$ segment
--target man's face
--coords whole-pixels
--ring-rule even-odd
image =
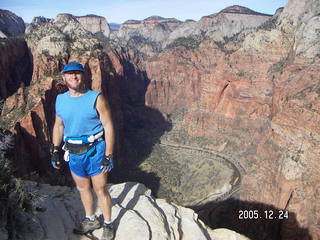
[[[69,89],[78,90],[82,89],[83,85],[83,73],[80,71],[71,71],[64,73],[62,76],[66,84]]]

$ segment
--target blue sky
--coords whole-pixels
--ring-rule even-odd
[[[31,22],[33,17],[38,16],[42,16],[50,18],[54,18],[58,13],[70,13],[74,15],[79,16],[90,14],[94,14],[102,16],[106,18],[108,22],[122,23],[127,20],[132,19],[141,20],[153,15],[158,15],[164,17],[173,17],[183,21],[189,19],[199,20],[203,16],[216,13],[228,6],[237,5],[243,6],[262,13],[273,14],[280,7],[285,6],[287,0],[199,0],[114,0],[54,0],[0,0],[0,9],[10,10],[23,19],[27,23]]]

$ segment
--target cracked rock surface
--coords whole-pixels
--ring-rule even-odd
[[[156,199],[151,195],[151,191],[142,184],[131,182],[109,185],[108,186],[113,202],[112,215],[112,219],[116,228],[115,240],[127,240],[129,235],[131,239],[175,240],[178,239],[188,240],[217,239],[229,239],[244,240],[249,238],[227,229],[219,229],[211,230],[204,225],[193,210],[170,203],[163,199]],[[40,185],[34,182],[24,182],[26,190],[27,189],[40,198],[34,203],[37,207],[41,207],[43,211],[39,212],[33,216],[24,214],[20,218],[21,220],[20,239],[32,240],[35,239],[58,240],[95,239],[99,239],[102,234],[102,229],[95,230],[91,236],[83,236],[73,234],[73,229],[82,218],[84,213],[78,192],[75,188],[52,186],[44,184]],[[96,208],[96,214],[101,216],[101,211]]]

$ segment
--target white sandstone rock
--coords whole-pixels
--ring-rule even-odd
[[[214,240],[250,240],[250,239],[236,232],[232,231],[228,229],[222,228],[219,229],[211,230],[210,235]]]
[[[92,15],[88,15],[86,16],[82,16],[76,17],[77,19],[86,30],[91,32],[94,33],[102,33],[104,36],[109,37],[110,33],[110,28],[105,18],[103,17]]]
[[[289,0],[286,5],[280,16],[278,21],[280,26],[279,27],[283,32],[287,33],[290,37],[294,39],[294,49],[297,55],[302,55],[308,58],[312,58],[318,55],[320,50],[319,37],[320,39],[320,28],[319,24],[320,16],[319,18],[320,10],[320,0]]]
[[[116,228],[116,235],[115,240],[129,240],[127,239],[142,240],[148,239],[157,240],[194,240],[223,239],[248,240],[239,234],[226,229],[220,230],[210,230],[198,219],[198,215],[193,210],[170,203],[163,199],[156,199],[151,196],[151,191],[142,184],[129,182],[115,185],[108,185],[109,191],[113,200],[112,219]],[[42,185],[32,182],[25,182],[25,188],[42,198],[33,204],[46,210],[33,216],[21,213],[20,220],[26,223],[20,233],[21,239],[30,240],[34,239],[53,240],[83,240],[88,237],[73,234],[73,230],[79,221],[83,218],[84,212],[77,190],[66,187],[52,186],[44,184]],[[102,235],[102,228],[93,232],[93,235],[98,238]],[[100,215],[101,211],[97,209],[95,214]],[[220,237],[220,235],[227,238]]]

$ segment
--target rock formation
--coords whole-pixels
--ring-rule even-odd
[[[93,49],[97,40],[94,38],[92,33],[86,30],[84,26],[78,21],[76,17],[70,14],[60,14],[53,20],[48,22],[44,22],[34,21],[30,24],[26,32],[27,36],[27,40],[32,52],[34,53],[52,56],[56,57],[71,50],[76,51],[76,50],[93,51]]]
[[[87,16],[82,16],[76,17],[79,22],[83,25],[85,29],[95,34],[96,33],[100,33],[104,35],[105,37],[109,37],[110,33],[110,29],[108,24],[105,18],[100,16],[94,15],[85,15]]]
[[[29,84],[31,76],[32,67],[29,58],[30,58],[26,43],[22,37],[16,38],[15,37],[23,34],[25,30],[25,26],[23,20],[10,11],[0,9],[0,38],[4,38],[0,42],[0,49],[1,53],[0,60],[0,70],[1,74],[0,83],[0,99],[5,99],[9,96],[13,94],[20,86],[24,86]],[[8,40],[7,38],[11,38]]]
[[[30,83],[31,79],[32,70],[32,66],[30,62],[30,56],[27,47],[26,42],[22,39],[16,39],[14,40],[6,40],[6,42],[0,43],[0,50],[2,54],[0,56],[0,70],[1,74],[0,83],[0,99],[5,99],[17,91],[18,88],[22,86],[26,86]]]
[[[184,40],[192,39],[196,42],[200,42],[204,39],[211,39],[215,41],[223,41],[245,30],[253,29],[270,19],[271,15],[259,14],[243,7],[237,6],[233,6],[223,10],[219,13],[204,17],[203,16],[199,22],[191,21],[182,22],[173,21],[173,19],[161,19],[161,21],[157,18],[155,22],[159,23],[164,22],[172,22],[172,27],[167,28],[169,34],[163,34],[163,37],[155,40],[151,37],[148,38],[148,34],[142,32],[147,31],[151,33],[158,30],[154,28],[150,32],[149,18],[141,22],[133,22],[128,26],[135,26],[139,30],[135,32],[129,31],[130,27],[127,27],[125,22],[122,28],[125,33],[119,32],[118,37],[128,36],[132,38],[132,35],[137,36],[141,35],[148,39],[155,41],[163,41],[162,47],[164,48],[171,45],[171,46]]]
[[[178,20],[173,18],[164,18],[157,16],[152,16],[141,21],[137,20],[128,20],[122,24],[120,30],[116,33],[116,37],[127,41],[137,39],[138,43],[153,42],[159,43],[165,40],[173,30],[177,28],[182,22]]]
[[[25,25],[23,20],[19,17],[13,13],[7,10],[4,10],[0,9],[0,38],[5,38],[9,37],[23,34],[25,30]]]
[[[227,31],[214,35],[215,31],[207,31],[207,38],[199,38],[200,34],[194,34],[190,28],[180,36],[190,36],[183,39],[174,36],[175,31],[179,31],[183,24],[170,34],[168,39],[173,36],[175,44],[167,44],[167,50],[158,53],[148,51],[140,65],[146,72],[150,82],[146,94],[146,105],[158,109],[175,122],[177,117],[181,119],[166,136],[162,137],[175,143],[183,142],[191,145],[207,147],[230,154],[240,161],[247,173],[243,180],[240,196],[242,200],[255,201],[272,205],[282,209],[286,209],[296,214],[299,224],[310,229],[318,229],[318,213],[320,209],[317,203],[319,184],[319,178],[314,169],[319,168],[316,164],[318,139],[318,98],[319,71],[317,71],[318,60],[318,27],[316,23],[320,7],[318,1],[290,1],[281,13],[277,12],[274,17],[254,14],[252,19],[264,19],[251,27],[249,32],[244,28],[238,30],[239,34],[232,38]],[[305,238],[305,233],[293,229],[295,218],[291,217],[288,221],[284,221],[280,230],[282,239]],[[242,13],[238,15],[223,11],[214,16],[211,23],[205,17],[200,21],[203,26],[225,18],[227,14],[241,19]],[[212,24],[212,28],[218,29],[221,25]],[[178,116],[174,113],[178,110],[184,114]],[[186,128],[188,137],[183,133]],[[189,23],[197,26],[201,23]],[[313,234],[317,234],[318,230],[314,230]]]
[[[115,240],[127,240],[129,235],[132,239],[177,240],[175,239],[188,240],[201,239],[248,240],[248,238],[227,229],[220,229],[212,230],[206,227],[194,211],[169,202],[163,199],[156,199],[151,195],[151,191],[146,188],[143,184],[130,182],[126,183],[118,184],[108,186],[113,202],[112,217],[116,230]],[[79,194],[75,188],[64,187],[45,185],[40,185],[33,182],[25,182],[25,187],[37,197],[33,203],[33,207],[42,210],[33,216],[27,215],[21,215],[20,221],[24,223],[19,232],[19,239],[46,239],[50,240],[63,239],[87,239],[87,237],[73,234],[73,230],[84,216]],[[98,229],[93,232],[93,237],[100,237],[102,233],[102,229]],[[101,211],[97,208],[96,213],[97,216],[101,215]]]

